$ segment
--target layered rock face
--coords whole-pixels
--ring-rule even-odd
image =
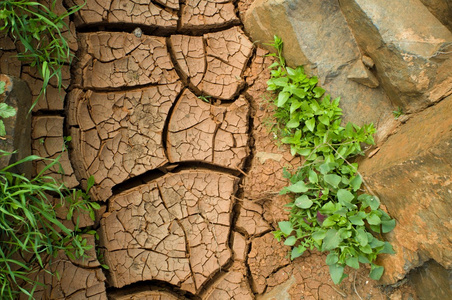
[[[381,282],[387,284],[398,282],[411,270],[430,260],[434,260],[445,268],[451,270],[450,210],[452,204],[450,190],[450,120],[449,115],[452,90],[452,43],[451,22],[452,6],[450,1],[404,0],[395,2],[356,0],[330,0],[322,1],[300,0],[255,0],[244,16],[245,30],[255,42],[271,42],[276,34],[284,40],[284,54],[290,66],[304,65],[308,72],[319,77],[321,83],[333,97],[342,96],[341,105],[345,113],[345,120],[361,124],[367,122],[374,122],[378,128],[377,148],[363,161],[361,169],[367,183],[380,198],[387,210],[397,221],[397,228],[385,237],[395,246],[397,254],[381,258],[386,270]],[[405,113],[413,113],[396,120],[390,113],[397,108]]]

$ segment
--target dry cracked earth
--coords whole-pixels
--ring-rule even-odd
[[[47,97],[42,99],[35,108],[33,123],[34,153],[48,158],[62,155],[61,161],[65,174],[62,178],[69,187],[86,186],[86,179],[93,175],[95,181],[91,197],[103,204],[95,222],[82,215],[81,226],[96,228],[100,240],[89,235],[89,242],[96,245],[87,260],[71,260],[63,255],[50,268],[59,272],[61,280],[47,275],[41,280],[48,286],[37,293],[38,299],[237,299],[361,299],[386,299],[384,293],[372,285],[364,270],[354,274],[340,286],[334,286],[329,277],[324,255],[315,252],[306,254],[291,263],[287,257],[287,249],[275,240],[271,232],[287,215],[283,207],[288,199],[277,193],[287,183],[282,177],[282,167],[295,167],[301,162],[284,148],[277,146],[266,128],[271,109],[264,97],[271,58],[265,56],[265,51],[254,46],[241,27],[240,14],[249,3],[224,0],[133,0],[87,0],[86,5],[71,19],[71,47],[78,55],[70,69],[66,68],[63,79],[69,87],[65,92],[50,87]],[[23,69],[22,78],[39,87],[39,80],[31,69]],[[68,151],[62,152],[65,136],[72,136]],[[67,0],[66,5],[81,4],[83,0]],[[101,269],[100,264],[106,264],[110,269]],[[36,167],[43,169],[44,161]],[[61,98],[67,99],[64,107]]]

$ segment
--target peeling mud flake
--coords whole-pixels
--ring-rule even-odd
[[[72,90],[69,96],[69,116],[68,123],[72,126],[77,126],[72,129],[72,141],[74,161],[82,178],[87,178],[93,174],[96,183],[93,191],[98,199],[105,200],[111,195],[111,188],[129,178],[159,167],[168,162],[162,143],[163,130],[168,113],[182,87],[179,83],[145,88],[136,91],[102,93],[89,91],[85,93],[79,90]]]
[[[109,212],[105,213],[101,220],[101,231],[100,244],[106,250],[104,254],[106,261],[110,268],[108,282],[117,288],[136,282],[146,280],[161,280],[177,286],[192,293],[197,293],[207,281],[229,261],[232,255],[228,245],[228,240],[232,206],[232,196],[236,191],[238,179],[232,176],[214,172],[192,171],[185,171],[177,174],[169,174],[159,179],[120,194],[110,199],[111,206]]]
[[[233,24],[237,26],[240,22],[234,11],[235,9],[234,5],[232,1],[212,0],[187,0],[182,7],[181,26],[181,30],[202,31],[206,31],[210,29],[219,28]]]
[[[248,119],[249,107],[246,99],[242,96],[235,102],[227,107],[223,106],[215,106],[205,102],[198,98],[191,92],[186,89],[175,107],[169,123],[169,129],[167,142],[168,146],[168,153],[170,162],[192,161],[194,160],[207,162],[230,168],[242,168],[249,151],[247,143],[248,141]]]
[[[96,89],[101,89],[137,86],[152,84],[169,84],[177,81],[178,77],[174,69],[167,50],[165,37],[152,37],[144,35],[139,38],[132,33],[122,33],[104,32],[99,33],[80,34],[82,50],[80,55],[81,59],[75,67],[75,82],[85,88]]]
[[[75,15],[75,24],[78,26],[88,25],[111,24],[121,24],[128,23],[138,25],[143,25],[152,27],[166,31],[175,31],[177,27],[178,16],[176,12],[162,8],[148,0],[87,0],[84,6],[85,0],[64,0],[70,6],[76,5],[83,6]],[[173,9],[178,9],[179,5],[176,0],[170,0],[166,1],[162,0],[157,2]]]

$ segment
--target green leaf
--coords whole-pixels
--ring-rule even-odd
[[[0,117],[4,118],[8,118],[16,115],[16,110],[12,107],[8,105],[5,103],[0,103]]]
[[[330,276],[335,284],[340,284],[343,279],[347,277],[346,273],[345,275],[344,272],[344,266],[343,266],[336,264],[334,265],[329,265]]]
[[[312,206],[313,202],[312,199],[311,201],[307,195],[303,195],[299,197],[295,200],[295,205],[300,208],[305,209],[310,208]]]
[[[280,221],[282,222],[278,222],[278,227],[280,228],[281,232],[287,236],[291,234],[293,231],[294,230],[291,222],[289,221]]]
[[[356,235],[355,237],[359,244],[363,247],[367,245],[368,245],[368,238],[366,232],[362,229],[360,228],[356,230]]]
[[[6,131],[5,126],[2,119],[1,121],[0,119],[0,136],[4,136],[6,135]]]
[[[340,203],[345,206],[346,206],[351,203],[351,202],[354,198],[354,196],[350,191],[343,189],[339,189],[337,193],[339,203]]]
[[[355,192],[360,188],[362,183],[362,179],[360,175],[358,174],[350,181],[350,185]]]
[[[363,194],[359,196],[358,199],[359,200],[366,204],[365,207],[370,206],[372,210],[376,210],[380,206],[380,202],[378,198],[378,197],[366,194]]]
[[[330,124],[330,120],[328,116],[326,115],[322,115],[320,116],[319,117],[319,121],[326,126],[329,126]]]
[[[326,91],[322,88],[320,87],[316,87],[313,89],[314,95],[315,93],[314,97],[316,98],[320,98],[325,92]]]
[[[356,214],[352,216],[351,216],[348,218],[350,222],[354,225],[363,226],[364,224],[363,218],[367,217],[365,212],[360,212]]]
[[[325,251],[332,250],[338,247],[341,241],[340,235],[338,231],[335,229],[333,228],[328,230],[323,241],[322,247],[322,251]]]
[[[321,165],[320,164],[319,171],[324,175],[328,173],[336,167],[336,164],[334,163],[325,163]]]
[[[298,120],[292,119],[288,122],[287,121],[286,127],[289,128],[297,128],[300,124],[300,122]]]
[[[312,132],[314,131],[315,125],[315,120],[316,119],[312,118],[310,119],[305,123],[309,131],[310,130]]]
[[[285,240],[284,245],[291,246],[292,246],[296,243],[297,239],[295,236],[290,236]]]
[[[371,270],[369,275],[370,277],[371,278],[375,280],[379,280],[381,277],[384,271],[384,267],[373,264],[372,265]]]
[[[396,224],[396,222],[393,218],[392,220],[384,221],[381,222],[382,226],[382,231],[383,233],[387,233],[391,231],[395,228]]]
[[[305,252],[306,248],[304,246],[300,245],[298,247],[294,247],[291,252],[291,260],[295,260],[294,259],[300,256]]]
[[[337,254],[335,252],[331,252],[327,255],[326,260],[326,264],[329,265],[334,265],[338,262],[339,258]]]
[[[278,96],[277,106],[280,107],[281,107],[286,103],[290,96],[290,93],[286,92],[280,92]]]
[[[288,190],[294,193],[304,193],[308,191],[309,189],[304,182],[305,181],[298,181],[298,182],[288,187],[287,186],[287,191]]]
[[[366,264],[370,263],[369,259],[365,256],[361,255],[359,255],[358,259],[360,263]]]
[[[377,225],[381,224],[381,220],[379,216],[373,213],[370,213],[367,217],[366,219],[369,224],[372,225]]]
[[[298,150],[297,149],[297,153],[302,156],[309,156],[312,150],[309,148],[303,148]]]
[[[338,185],[341,181],[341,177],[335,174],[328,174],[324,176],[324,178],[325,182],[336,188],[338,188]]]
[[[318,176],[316,172],[312,170],[309,170],[309,174],[308,178],[311,183],[318,183]]]
[[[325,237],[326,235],[326,230],[321,229],[319,230],[318,230],[312,233],[311,237],[319,244],[320,244]]]
[[[335,212],[336,210],[336,205],[332,202],[330,201],[328,202],[322,206],[322,208],[318,211],[323,214],[330,214]]]
[[[396,253],[393,248],[391,244],[389,242],[385,241],[385,244],[383,248],[380,252],[381,253],[391,254],[395,254]]]
[[[359,269],[359,262],[358,257],[350,257],[346,259],[346,264],[351,267],[355,269]]]

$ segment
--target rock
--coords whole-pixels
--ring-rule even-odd
[[[429,10],[439,21],[451,31],[452,31],[452,1],[450,0],[420,0]]]
[[[452,171],[452,158],[450,148],[452,141],[452,118],[448,112],[452,110],[452,95],[435,105],[412,117],[401,127],[397,133],[389,137],[384,144],[380,145],[380,149],[373,157],[362,162],[360,168],[366,182],[379,197],[390,215],[394,216],[397,222],[395,229],[386,236],[387,240],[393,244],[396,255],[383,255],[381,260],[386,270],[382,278],[381,282],[385,284],[392,284],[403,278],[408,271],[421,265],[427,260],[432,259],[447,269],[452,268],[452,242],[450,238],[452,227],[450,220],[452,185],[450,178]]]
[[[377,79],[366,67],[361,60],[359,60],[355,63],[354,63],[348,74],[347,78],[356,82],[362,84],[371,88],[375,88],[379,86],[379,83]]]
[[[452,50],[452,33],[434,17],[426,7],[418,0],[405,0],[392,3],[381,0],[377,1],[361,0],[339,0],[342,10],[362,52],[372,58],[376,65],[377,77],[391,100],[396,106],[401,106],[405,112],[417,111],[431,104],[427,96],[428,92],[435,86],[440,84],[451,76],[452,72],[450,55],[444,54]]]
[[[5,103],[16,110],[16,115],[2,120],[5,126],[6,131],[6,135],[0,138],[0,149],[7,152],[11,153],[16,150],[17,153],[10,155],[0,156],[0,169],[17,161],[31,155],[31,115],[28,113],[32,102],[31,94],[30,90],[25,82],[14,77],[0,74],[0,82],[5,82],[5,91],[0,96],[0,103]],[[19,165],[9,170],[21,174],[25,174],[29,179],[32,174],[32,166],[30,161]]]
[[[317,1],[309,0],[256,0],[245,14],[244,22],[245,30],[255,42],[266,43],[273,41],[273,36],[277,35],[283,39],[284,45],[283,53],[289,65],[293,67],[300,65],[304,65],[309,74],[318,76],[320,85],[334,98],[340,96],[345,119],[360,124],[374,122],[382,126],[386,119],[391,118],[392,105],[381,88],[373,89],[348,79],[349,75],[354,63],[361,59],[360,51],[341,11],[339,4],[336,0]],[[273,53],[276,49],[266,46]]]
[[[445,269],[440,265],[433,261],[429,261],[419,268],[410,273],[409,277],[412,285],[415,289],[420,300],[437,300],[448,299],[452,298],[452,271]]]

